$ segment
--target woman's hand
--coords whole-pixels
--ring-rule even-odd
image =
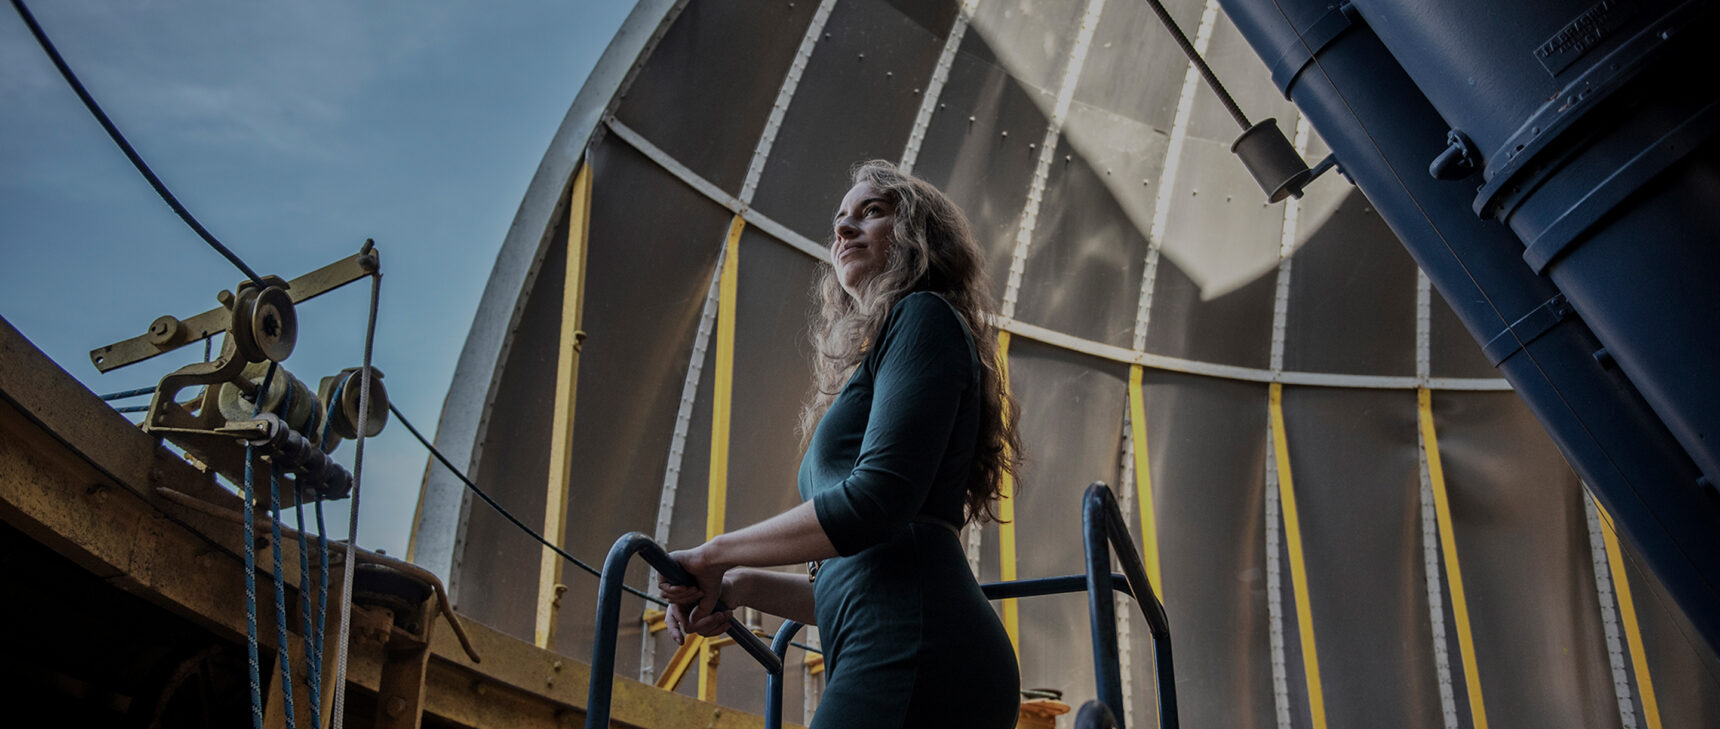
[[[671,604],[664,617],[672,639],[681,644],[688,633],[695,633],[709,637],[721,634],[727,629],[731,615],[731,610],[716,611],[717,602],[732,603],[732,581],[725,578],[729,567],[714,562],[709,558],[710,546],[709,542],[699,547],[669,554],[695,579],[696,585],[674,585],[660,578],[659,586],[665,600]]]
[[[714,637],[725,633],[729,626],[732,615],[731,611],[726,610],[713,613],[697,619],[690,618],[690,614],[693,609],[693,603],[671,603],[667,608],[665,614],[665,624],[670,636],[678,645],[683,644],[687,634],[696,634],[708,637]]]

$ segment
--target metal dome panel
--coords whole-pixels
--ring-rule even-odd
[[[1141,3],[971,0],[959,4],[844,0],[750,3],[643,3],[578,101],[541,171],[504,250],[451,392],[438,445],[470,463],[479,483],[530,523],[543,523],[558,357],[575,159],[589,165],[593,185],[571,457],[565,549],[593,562],[622,531],[641,530],[676,548],[702,542],[713,521],[734,529],[792,506],[800,443],[793,429],[808,386],[807,296],[850,165],[866,158],[897,159],[949,193],[969,214],[987,257],[1028,452],[1013,524],[973,530],[979,576],[1000,579],[1003,542],[1014,542],[1013,573],[1032,578],[1080,571],[1079,492],[1094,479],[1115,484],[1136,528],[1152,519],[1162,592],[1177,643],[1180,714],[1187,725],[1313,726],[1316,706],[1333,725],[1451,726],[1477,686],[1501,726],[1622,725],[1612,676],[1627,670],[1610,578],[1636,588],[1642,631],[1669,686],[1700,685],[1713,659],[1676,638],[1682,619],[1634,562],[1608,567],[1581,483],[1361,194],[1335,173],[1318,180],[1301,200],[1271,206],[1228,148],[1236,129]],[[415,545],[420,560],[446,565],[462,612],[527,639],[550,588],[534,577],[541,549],[446,482],[428,477]],[[1213,3],[1179,0],[1170,7],[1254,120],[1272,117],[1316,160],[1326,149],[1272,85],[1263,65]],[[1071,596],[1020,602],[1023,686],[1060,688],[1074,704],[1094,695],[1085,602]],[[591,582],[568,569],[553,650],[581,658],[591,649]],[[1150,641],[1137,615],[1127,640],[1131,723],[1154,719]],[[675,646],[625,620],[619,671],[651,680],[667,665]],[[719,703],[761,710],[763,672],[738,657],[722,664]],[[789,718],[815,706],[819,678],[790,654]],[[717,311],[734,311],[733,361],[719,357]],[[717,397],[730,403],[729,450],[713,450]],[[1130,406],[1142,407],[1145,443],[1135,442]],[[1417,391],[1427,398],[1436,444],[1428,442]],[[1677,703],[1682,716],[1713,716],[1694,699]],[[720,293],[719,273],[734,276],[733,298]],[[724,392],[715,371],[732,365],[732,385]],[[646,603],[629,596],[623,612],[638,617]],[[713,462],[729,487],[711,489]]]

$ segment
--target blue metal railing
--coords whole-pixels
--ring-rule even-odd
[[[1111,489],[1100,481],[1087,488],[1083,503],[1083,526],[1086,572],[1082,574],[984,584],[981,589],[990,600],[1082,592],[1088,593],[1098,702],[1109,709],[1104,726],[1123,727],[1123,693],[1118,652],[1114,595],[1117,591],[1135,598],[1148,624],[1154,645],[1160,727],[1172,729],[1179,727],[1168,618],[1152,587]],[[689,584],[692,578],[658,545],[639,532],[630,532],[616,542],[605,562],[600,588],[586,728],[593,729],[608,727],[614,676],[615,645],[618,633],[622,576],[632,555],[638,554],[671,583]],[[763,665],[767,673],[766,729],[781,728],[786,651],[803,624],[786,619],[769,647],[737,621],[732,620],[727,635]],[[1100,712],[1083,705],[1082,715],[1096,726]],[[1123,573],[1111,573],[1111,551],[1116,550]]]

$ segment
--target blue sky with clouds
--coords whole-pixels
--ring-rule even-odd
[[[235,3],[206,0],[36,0],[31,9],[79,77],[147,162],[204,225],[258,272],[293,277],[349,255],[368,237],[378,241],[384,272],[375,358],[394,402],[422,429],[434,429],[453,367],[497,251],[542,154],[585,78],[632,5],[620,0],[560,0]],[[102,375],[88,361],[88,350],[142,333],[162,313],[185,317],[215,306],[215,294],[243,277],[192,233],[150,189],[58,75],[9,5],[0,12],[0,315],[98,394],[151,385],[162,375],[203,355],[198,346]],[[404,555],[426,452],[396,423],[367,447],[358,543]],[[301,334],[287,368],[309,383],[360,361],[368,292],[361,284],[300,305]],[[345,501],[329,512],[344,536]],[[350,445],[338,454],[350,465]]]

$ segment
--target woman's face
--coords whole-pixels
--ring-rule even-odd
[[[858,298],[858,291],[873,277],[885,268],[893,243],[892,233],[894,204],[869,183],[863,182],[853,185],[844,198],[833,221],[834,237],[830,251],[831,261],[841,286],[852,297]]]

